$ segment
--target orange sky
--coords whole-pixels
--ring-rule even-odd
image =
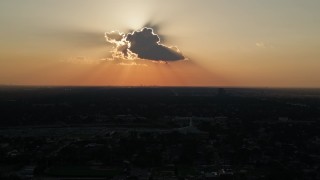
[[[0,80],[4,81],[9,78],[11,80],[5,84],[11,84],[10,82],[16,82],[16,84],[33,85],[38,85],[89,86],[206,86],[210,85],[223,86],[230,85],[231,82],[209,71],[190,61],[186,61],[170,62],[166,64],[156,62],[152,62],[148,60],[125,60],[120,63],[112,62],[74,60],[65,61],[50,63],[41,63],[27,67],[12,66],[7,68],[7,71],[0,72],[2,77]],[[14,67],[15,71],[10,70]],[[12,76],[4,76],[10,74]]]
[[[2,0],[0,4],[0,85],[48,85],[133,86],[218,86],[255,87],[320,87],[320,38],[319,34],[320,30],[320,1],[282,0],[284,1],[272,0],[265,1],[259,0],[235,1],[205,0],[194,1],[178,0],[167,1],[153,0],[125,0],[121,1],[107,0],[80,0],[58,1],[36,0],[23,2],[19,0]],[[104,33],[109,31],[116,30],[127,33],[133,30],[138,30],[146,25],[154,27],[154,31],[162,38],[161,43],[170,46],[177,46],[189,61],[170,62],[169,64],[160,64],[142,60],[101,63],[101,59],[106,58],[110,53],[111,48],[106,44]]]

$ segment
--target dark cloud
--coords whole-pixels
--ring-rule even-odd
[[[106,40],[110,43],[114,44],[113,57],[130,59],[139,58],[148,60],[163,61],[171,61],[184,60],[185,58],[179,50],[175,47],[169,47],[164,45],[160,43],[160,39],[158,35],[154,33],[153,28],[143,28],[143,29],[129,33],[126,35],[122,33],[114,31],[110,33],[106,33]]]
[[[155,32],[160,32],[162,27],[166,26],[166,23],[168,22],[161,21],[163,22],[156,21],[155,23],[155,21],[150,19],[150,20],[146,22],[143,26],[143,27],[147,27],[152,29],[154,33]],[[166,42],[167,38],[168,37],[160,34],[157,34],[157,35],[161,40],[162,43]],[[131,32],[133,32],[132,30]]]

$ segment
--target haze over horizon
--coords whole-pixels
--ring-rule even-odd
[[[299,0],[284,0],[280,1],[272,0],[249,0],[239,1],[201,0],[197,1],[179,0],[168,1],[152,0],[121,1],[111,0],[106,1],[102,0],[71,0],[67,1],[33,0],[28,1],[10,0],[2,0],[0,4],[0,85],[33,85],[40,86],[44,85],[61,86],[217,86],[240,87],[303,87],[320,88],[320,37],[318,33],[320,29],[320,1],[314,0],[303,1]]]

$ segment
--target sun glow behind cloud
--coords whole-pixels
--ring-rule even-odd
[[[38,85],[45,84],[49,85],[86,84],[109,85],[114,84],[143,84],[166,85],[161,79],[166,79],[168,85],[175,79],[177,85],[200,84],[208,86],[215,86],[222,84],[237,86],[320,87],[319,72],[319,36],[320,26],[317,22],[320,16],[318,9],[320,1],[313,1],[285,0],[280,2],[275,0],[261,1],[252,0],[244,1],[208,1],[204,0],[194,1],[175,0],[171,1],[145,0],[125,0],[121,1],[109,0],[79,0],[57,1],[35,0],[28,2],[24,2],[17,0],[2,0],[0,4],[0,47],[0,84],[29,84]],[[168,47],[176,45],[181,51],[195,65],[180,65],[187,62],[172,62],[148,61],[138,60],[134,63],[122,62],[109,62],[101,63],[101,59],[105,59],[110,56],[111,45],[107,45],[104,33],[117,30],[126,34],[140,30],[144,27],[151,27],[159,37],[162,44]],[[164,78],[170,75],[175,77]],[[147,80],[154,78],[153,82]]]
[[[177,47],[173,46],[169,47],[161,43],[161,39],[160,39],[159,35],[155,34],[153,28],[145,27],[135,31],[126,34],[121,32],[115,31],[107,32],[105,33],[106,41],[113,46],[111,51],[112,57],[105,60],[110,60],[123,59],[130,60],[141,59],[157,61],[170,61],[185,60],[188,58],[185,58]]]

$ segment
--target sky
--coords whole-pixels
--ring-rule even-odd
[[[314,0],[162,0],[42,0],[0,0],[0,85],[98,86],[207,86],[246,87],[297,87],[320,88],[320,0]],[[120,38],[115,40],[112,33],[116,33]]]

